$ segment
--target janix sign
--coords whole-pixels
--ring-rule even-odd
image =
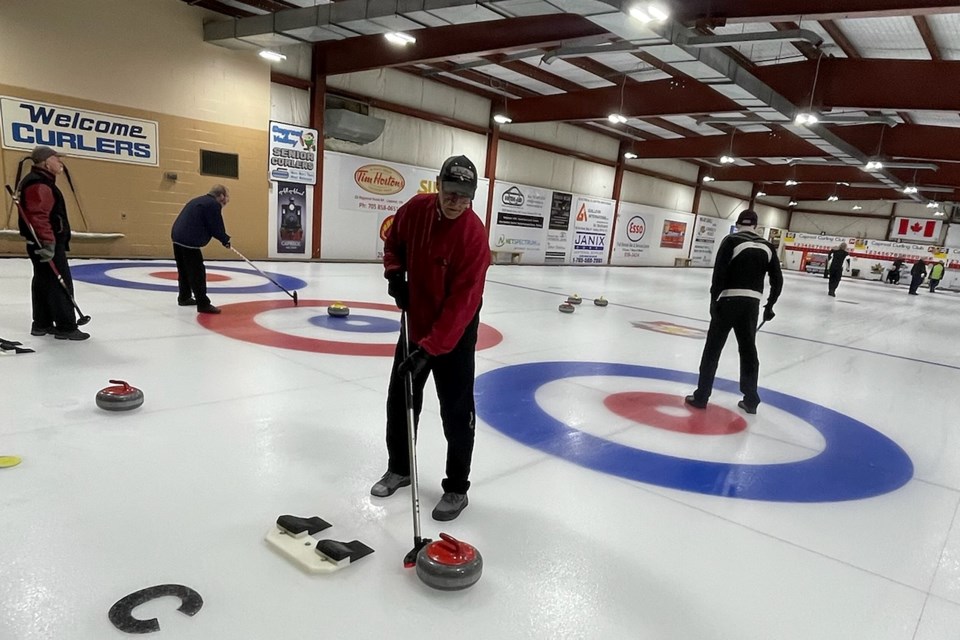
[[[2,143],[5,148],[29,151],[39,145],[49,146],[71,156],[155,166],[159,165],[158,150],[158,126],[157,122],[130,118],[104,113],[10,97],[0,97],[0,120],[2,124]]]
[[[317,176],[318,130],[272,121],[269,124],[269,173],[271,181],[316,185]]]

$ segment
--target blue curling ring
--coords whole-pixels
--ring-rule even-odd
[[[394,319],[376,316],[364,315],[356,315],[351,311],[350,315],[345,317],[337,317],[326,315],[320,315],[309,318],[309,323],[326,329],[362,333],[398,333],[400,329],[400,323]]]
[[[71,264],[71,273],[74,280],[100,285],[152,291],[178,292],[178,285],[143,283],[119,279],[107,274],[109,270],[129,268],[176,269],[176,264],[167,262],[112,262],[108,263]],[[250,293],[269,293],[280,292],[277,286],[268,281],[261,285],[241,287],[221,287],[208,285],[208,292],[245,294]],[[297,278],[271,272],[265,272],[287,290],[294,290],[305,288],[308,283]],[[211,266],[210,270],[231,272],[261,276],[257,271],[233,267]]]
[[[585,467],[640,482],[697,493],[752,500],[811,503],[864,499],[892,492],[907,483],[913,476],[913,464],[906,452],[888,437],[855,419],[809,401],[767,389],[760,389],[764,402],[805,421],[822,434],[827,444],[823,451],[809,459],[779,464],[744,464],[694,460],[637,449],[586,433],[563,423],[546,413],[535,400],[535,393],[540,386],[559,379],[584,376],[619,376],[657,379],[696,386],[697,374],[675,370],[614,363],[575,362],[544,362],[508,366],[483,374],[476,380],[477,415],[500,432],[527,445]],[[739,395],[738,382],[717,378],[714,389]]]

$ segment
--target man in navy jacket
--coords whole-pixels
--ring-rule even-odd
[[[229,191],[222,185],[214,185],[207,194],[193,199],[186,204],[174,223],[171,234],[175,259],[177,264],[179,289],[178,302],[179,306],[189,306],[196,305],[200,313],[218,314],[221,310],[210,303],[206,290],[206,272],[201,248],[207,245],[212,238],[217,238],[225,247],[230,248],[230,236],[226,233],[221,209],[229,203]]]

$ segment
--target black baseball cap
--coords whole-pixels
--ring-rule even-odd
[[[739,226],[757,226],[758,222],[758,216],[756,212],[748,209],[741,212],[738,217],[736,224]]]
[[[450,157],[444,161],[439,174],[439,181],[442,185],[444,192],[462,195],[473,199],[478,185],[478,180],[476,167],[465,155]]]

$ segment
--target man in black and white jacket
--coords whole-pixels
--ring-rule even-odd
[[[747,413],[755,414],[760,401],[757,389],[758,384],[759,364],[755,341],[760,302],[763,297],[765,275],[769,275],[770,291],[763,315],[765,322],[774,318],[773,308],[782,290],[783,280],[776,247],[756,234],[758,216],[753,210],[744,210],[738,217],[737,230],[722,241],[716,258],[711,288],[710,323],[700,366],[698,386],[695,392],[685,398],[686,405],[700,409],[706,408],[711,393],[720,356],[729,333],[732,328],[738,341],[740,360],[740,388],[744,398],[737,405]]]

